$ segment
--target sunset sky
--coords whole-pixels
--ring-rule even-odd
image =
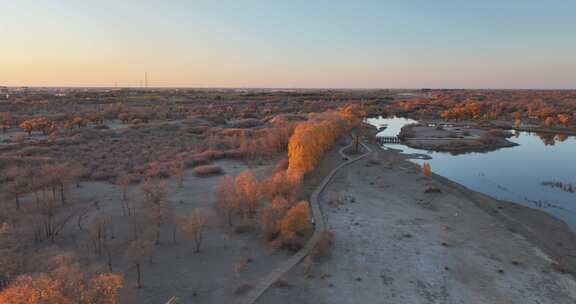
[[[576,88],[576,0],[497,0],[482,1],[440,0],[372,1],[298,0],[284,1],[230,0],[208,1],[114,1],[2,0],[0,4],[0,85],[71,86],[138,86],[148,71],[151,86],[215,87],[398,88],[436,87],[465,88]]]

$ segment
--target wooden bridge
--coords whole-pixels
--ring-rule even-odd
[[[397,136],[377,136],[376,138],[376,142],[381,145],[383,144],[390,143],[395,144],[399,144],[401,143],[401,139]]]

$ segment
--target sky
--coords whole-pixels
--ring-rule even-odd
[[[162,87],[367,88],[576,88],[576,0],[491,0],[475,1],[453,0],[381,0],[377,1],[299,0],[190,0],[186,1],[78,0],[0,0],[0,86],[140,86],[147,72],[149,86]]]

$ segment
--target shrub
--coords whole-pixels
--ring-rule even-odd
[[[310,212],[309,203],[306,201],[301,201],[289,209],[286,215],[282,220],[280,226],[282,236],[300,235],[304,235],[311,227],[310,220]]]
[[[222,174],[224,170],[220,167],[215,165],[203,165],[201,166],[195,167],[193,170],[194,174],[199,177],[204,177],[209,176]]]
[[[317,261],[321,258],[328,255],[330,251],[334,244],[334,232],[329,230],[324,230],[321,235],[319,240],[314,247],[311,252],[310,255],[313,260]]]
[[[436,187],[427,187],[424,192],[425,193],[441,193],[441,189],[440,189]]]
[[[238,286],[234,292],[235,295],[243,295],[250,291],[253,287],[254,286],[248,283],[245,283]]]

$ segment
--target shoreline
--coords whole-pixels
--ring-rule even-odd
[[[519,144],[506,140],[507,141],[498,144],[488,145],[481,147],[464,146],[457,148],[453,146],[447,147],[437,146],[433,147],[422,144],[415,144],[409,141],[414,139],[406,139],[401,143],[411,148],[437,152],[446,152],[454,155],[473,152],[480,153],[485,153],[495,151],[499,149],[505,148],[509,148],[514,147],[519,145]]]
[[[317,199],[323,211],[326,228],[334,232],[335,240],[330,252],[317,263],[299,263],[279,280],[280,284],[266,290],[255,303],[330,303],[334,304],[363,303],[512,303],[520,302],[549,304],[574,303],[576,282],[568,267],[563,267],[571,252],[576,252],[574,236],[564,223],[540,211],[514,204],[499,201],[468,189],[439,175],[423,176],[419,166],[397,151],[382,149],[370,136],[365,143],[372,151],[369,156],[339,171],[326,187],[326,192]],[[558,250],[556,242],[565,242],[565,246]]]
[[[576,233],[563,221],[541,210],[509,201],[500,200],[488,195],[471,189],[459,183],[441,175],[432,172],[431,178],[447,187],[459,192],[473,203],[480,209],[504,223],[510,232],[519,234],[538,247],[558,262],[557,266],[561,272],[569,273],[576,278]],[[371,125],[368,134],[368,144],[374,149],[394,154],[402,159],[401,164],[415,170],[420,171],[420,166],[408,160],[420,155],[408,154],[392,148],[384,149],[373,141],[377,132],[377,128]]]

